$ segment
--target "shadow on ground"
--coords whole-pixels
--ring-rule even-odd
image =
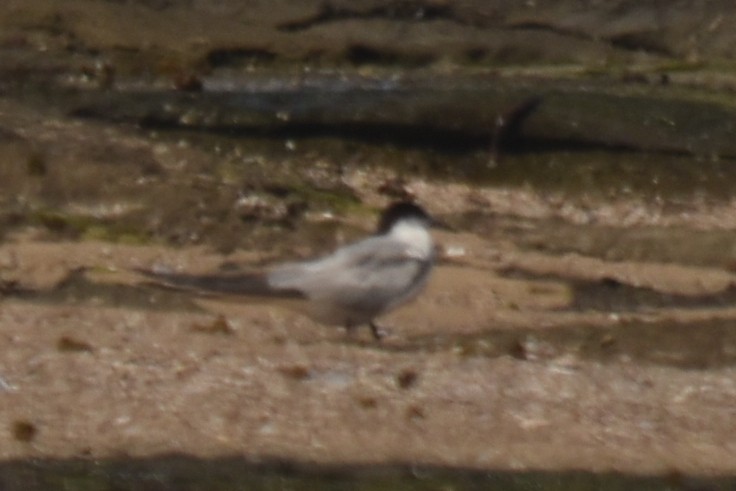
[[[356,489],[439,489],[472,490],[479,489],[529,490],[536,489],[577,491],[588,490],[630,490],[715,491],[736,490],[736,478],[732,476],[712,477],[690,477],[677,474],[658,476],[638,476],[615,473],[594,473],[579,471],[557,472],[526,471],[514,472],[419,466],[404,464],[367,466],[333,465],[327,466],[280,460],[262,460],[256,463],[241,457],[225,457],[213,459],[201,459],[176,454],[146,459],[88,460],[84,459],[16,461],[0,463],[0,489],[7,491],[29,491],[55,489],[96,491],[133,489],[150,491],[187,490],[232,490],[239,489],[262,490],[280,489],[307,490]]]

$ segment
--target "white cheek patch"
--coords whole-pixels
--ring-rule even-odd
[[[406,222],[399,222],[392,228],[390,234],[392,238],[401,242],[406,245],[407,256],[415,259],[426,260],[432,256],[434,248],[431,237],[427,229],[420,223],[412,221]]]

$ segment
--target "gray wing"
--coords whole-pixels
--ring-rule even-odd
[[[272,270],[268,276],[269,285],[275,289],[298,290],[311,300],[331,302],[348,309],[364,313],[366,317],[372,317],[385,310],[407,301],[422,289],[431,265],[431,261],[423,261],[411,256],[405,245],[384,236],[370,238],[338,250],[332,255],[325,258],[309,262],[288,264]]]

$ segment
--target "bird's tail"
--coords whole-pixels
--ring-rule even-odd
[[[162,273],[135,267],[136,273],[146,278],[144,284],[161,288],[191,292],[205,296],[218,295],[284,297],[298,297],[302,295],[298,292],[293,290],[274,289],[270,286],[266,275],[262,273],[212,274],[197,275],[182,273]]]

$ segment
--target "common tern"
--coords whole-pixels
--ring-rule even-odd
[[[305,300],[301,309],[313,319],[323,324],[343,326],[349,331],[360,325],[368,324],[374,338],[380,340],[384,334],[374,319],[412,300],[424,289],[435,261],[435,246],[429,231],[430,226],[435,223],[422,207],[410,202],[397,202],[383,210],[376,233],[359,241],[339,248],[329,255],[313,260],[287,263],[273,267],[265,272],[228,274],[224,273],[199,275],[162,272],[153,270],[135,269],[154,285],[193,292],[203,295],[252,296],[285,298]]]

